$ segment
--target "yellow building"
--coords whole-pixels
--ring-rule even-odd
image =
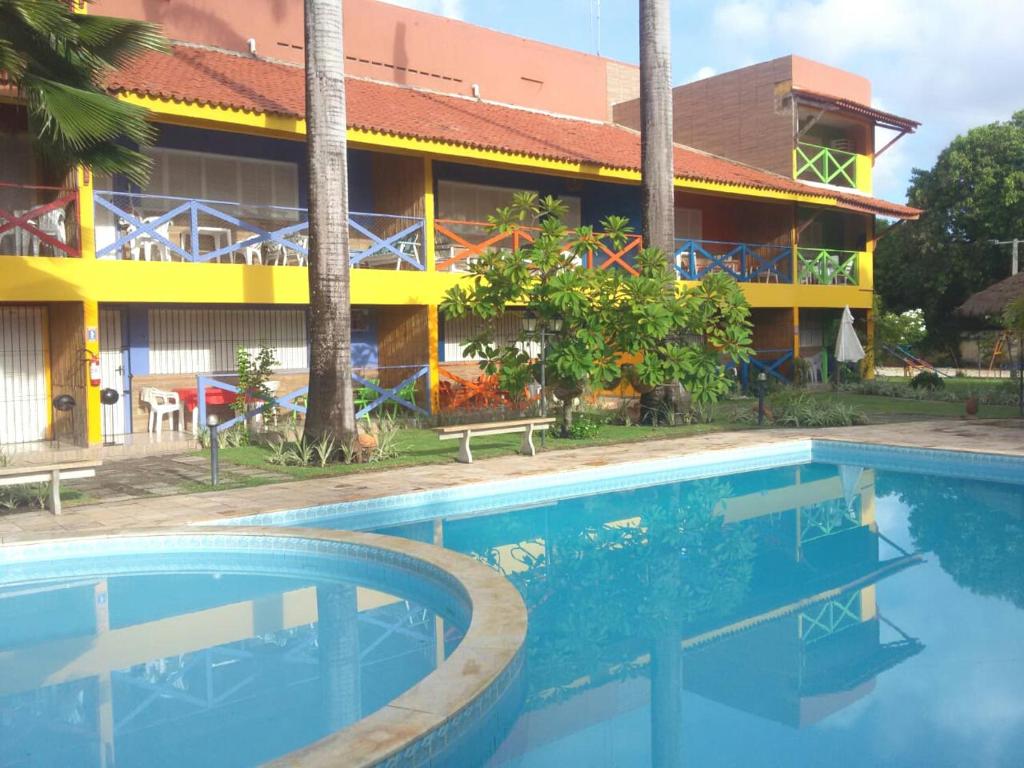
[[[306,169],[303,70],[295,63],[294,14],[271,25],[269,1],[159,19],[178,42],[168,54],[150,54],[108,80],[117,97],[149,108],[159,130],[152,177],[146,189],[81,171],[65,185],[45,186],[28,147],[24,108],[12,99],[0,104],[0,250],[5,275],[0,283],[0,445],[52,439],[86,445],[115,442],[150,425],[143,389],[184,390],[186,430],[197,376],[230,373],[238,347],[271,346],[280,362],[280,392],[294,392],[306,382]],[[487,230],[485,217],[519,189],[557,195],[569,204],[569,225],[597,225],[606,215],[625,215],[639,227],[639,136],[630,126],[637,68],[366,0],[346,4],[350,220],[354,355],[364,412],[392,395],[423,413],[443,408],[474,366],[462,353],[462,342],[475,332],[470,322],[444,323],[437,305],[481,249],[514,246]],[[792,56],[677,89],[677,141],[675,156],[677,270],[682,281],[723,269],[738,279],[754,310],[756,366],[779,378],[790,377],[795,355],[821,362],[830,324],[848,304],[869,336],[875,216],[915,218],[919,211],[870,196],[875,126],[909,133],[917,124],[870,108],[863,80]],[[620,250],[595,254],[592,268],[629,270],[639,236]],[[279,38],[270,56],[253,53],[264,43],[223,32],[245,22]],[[145,18],[145,4],[135,0],[103,0],[98,11]],[[52,399],[71,394],[77,405],[67,412],[53,409]],[[736,82],[748,82],[739,112],[729,93]],[[545,82],[516,68],[531,65],[549,73]],[[119,392],[118,403],[101,404],[102,389]],[[750,135],[761,133],[765,147],[747,146]],[[499,52],[483,63],[472,50]]]

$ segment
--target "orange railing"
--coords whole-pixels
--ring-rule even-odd
[[[484,222],[439,219],[435,221],[436,243],[436,269],[443,271],[466,271],[474,259],[493,249],[516,251],[535,241],[539,228],[523,226],[496,233],[489,224]],[[562,245],[566,252],[571,250],[578,254],[588,268],[607,269],[614,267],[623,269],[634,275],[638,272],[629,260],[642,246],[642,236],[631,233],[619,249],[609,244],[607,234],[595,233],[586,243],[586,248],[580,248],[584,243],[572,232]]]

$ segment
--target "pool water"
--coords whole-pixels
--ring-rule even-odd
[[[546,502],[527,507],[501,508],[502,499],[478,503],[478,512],[377,528],[379,532],[438,543],[486,562],[516,584],[529,609],[525,704],[488,765],[514,767],[557,766],[1019,766],[1024,760],[1024,486],[817,462]]]
[[[436,604],[427,589],[405,589],[399,581],[359,567],[342,569],[324,553],[290,555],[248,547],[239,551],[155,552],[74,558],[54,563],[41,562],[0,566],[0,766],[249,766],[282,756],[372,713],[430,673],[460,641],[467,618],[449,606]]]

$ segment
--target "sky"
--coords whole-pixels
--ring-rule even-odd
[[[672,46],[674,85],[792,53],[810,58],[866,76],[872,82],[874,106],[923,123],[916,134],[904,137],[878,159],[873,177],[876,196],[903,202],[912,168],[931,168],[939,152],[957,135],[974,126],[1007,119],[1024,106],[1024,1],[1008,0],[671,0]],[[594,0],[388,0],[397,4],[453,17],[501,31],[583,51],[602,55],[633,63],[638,62],[638,0],[601,0],[600,37],[591,20]]]

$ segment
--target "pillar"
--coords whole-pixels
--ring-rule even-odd
[[[93,193],[93,173],[87,168],[79,167],[76,172],[76,176],[78,196],[78,208],[80,247],[81,259],[95,259],[95,209]]]
[[[429,409],[432,414],[439,413],[439,314],[437,305],[429,305],[427,309],[428,315],[428,332],[427,336],[429,375]]]
[[[91,361],[99,361],[100,346],[99,339],[99,306],[97,301],[86,299],[83,303],[83,312],[85,336],[85,359],[82,363],[85,367],[87,375],[85,393],[87,443],[90,447],[103,444],[102,423],[102,405],[100,399],[101,386],[93,386],[90,382],[88,375]]]
[[[800,311],[798,306],[794,306],[792,309],[792,335],[793,353],[794,359],[798,359],[800,356],[800,329],[799,325],[800,321]]]
[[[423,200],[424,222],[424,262],[426,271],[431,272],[435,271],[436,260],[435,243],[435,212],[434,181],[432,159],[428,157],[423,159],[424,165],[424,181]]]
[[[866,309],[866,342],[864,365],[864,378],[872,380],[875,376],[875,321],[873,308]]]

